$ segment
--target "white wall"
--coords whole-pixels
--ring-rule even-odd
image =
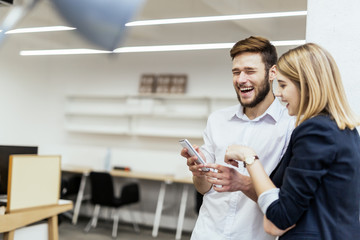
[[[360,92],[359,75],[358,71],[360,63],[360,49],[359,45],[360,41],[360,27],[359,29],[360,16],[359,12],[360,6],[360,1],[356,0],[349,0],[345,1],[335,0],[308,0],[308,8],[307,25],[306,38],[307,42],[314,42],[319,44],[328,50],[332,55],[339,66],[347,96],[353,110],[360,116]]]

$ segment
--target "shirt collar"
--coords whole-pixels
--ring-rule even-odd
[[[283,106],[277,98],[274,99],[274,100],[267,110],[260,116],[252,120],[249,119],[244,113],[244,107],[240,104],[238,105],[239,107],[235,109],[234,110],[230,115],[229,113],[229,120],[236,118],[246,121],[259,121],[264,118],[269,117],[272,119],[274,120],[272,121],[278,122],[280,118]]]

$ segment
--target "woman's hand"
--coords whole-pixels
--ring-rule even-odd
[[[276,236],[281,236],[285,233],[291,229],[295,227],[295,224],[284,230],[282,230],[276,227],[271,221],[266,218],[266,215],[264,215],[263,225],[264,227],[265,232],[271,235]]]
[[[236,167],[238,167],[238,161],[245,161],[245,157],[250,156],[255,156],[256,154],[256,153],[252,148],[240,145],[232,145],[227,148],[224,161],[227,163]]]

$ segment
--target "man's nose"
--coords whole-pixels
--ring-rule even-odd
[[[237,80],[239,84],[247,82],[247,76],[245,72],[241,72]]]

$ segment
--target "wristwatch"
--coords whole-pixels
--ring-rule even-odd
[[[245,161],[243,162],[244,166],[245,169],[247,165],[251,165],[256,161],[254,160],[259,160],[259,157],[256,155],[252,156],[247,156],[245,157]]]

